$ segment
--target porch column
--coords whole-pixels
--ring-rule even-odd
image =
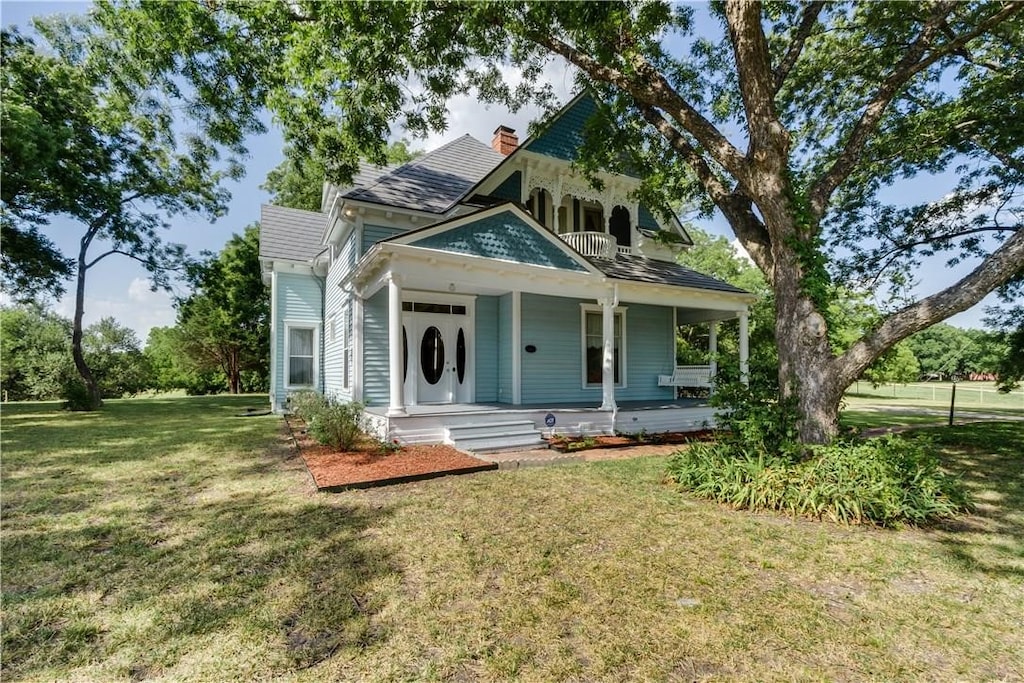
[[[709,363],[710,376],[712,381],[712,391],[714,391],[714,385],[717,372],[717,321],[712,321],[708,323],[709,331],[709,340],[708,349],[710,358]]]
[[[615,382],[614,371],[614,316],[615,300],[610,297],[599,301],[602,307],[603,340],[602,391],[602,401],[601,410],[610,411],[615,411],[617,407],[614,395]]]
[[[748,341],[749,331],[748,327],[749,313],[746,311],[739,313],[739,356],[740,378],[744,385],[749,385],[749,368],[748,364],[749,356]]]
[[[403,369],[402,323],[402,293],[400,276],[391,272],[388,277],[389,366],[390,392],[387,416],[398,416],[407,414],[404,405],[402,367]]]
[[[521,328],[521,291],[515,290],[511,292],[512,306],[512,356],[511,360],[512,368],[512,405],[520,405],[522,401],[521,391],[522,371],[521,343],[522,339]]]

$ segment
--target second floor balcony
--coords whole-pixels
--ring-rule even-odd
[[[628,246],[619,246],[616,237],[608,233],[592,231],[561,233],[560,238],[584,256],[608,259],[614,259],[617,254],[633,254],[633,249]]]

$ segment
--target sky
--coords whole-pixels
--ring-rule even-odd
[[[232,195],[226,215],[212,224],[200,217],[176,216],[169,219],[170,227],[164,234],[166,241],[183,243],[193,256],[202,251],[219,251],[234,233],[240,233],[246,226],[259,220],[260,205],[269,202],[269,194],[260,188],[270,170],[283,161],[283,138],[268,117],[269,133],[250,137],[247,144],[251,154],[245,162],[246,174],[243,180],[225,185]],[[111,256],[89,271],[85,304],[84,321],[86,326],[108,315],[134,330],[143,344],[151,327],[174,325],[176,315],[170,293],[152,290],[145,269],[125,257]],[[429,150],[467,133],[488,144],[497,125],[505,125],[515,129],[522,140],[526,137],[528,124],[541,114],[536,107],[525,107],[514,114],[497,105],[482,105],[470,94],[449,101],[449,125],[445,133],[436,133],[423,140],[410,139],[411,148]],[[57,13],[83,13],[89,8],[88,2],[30,2],[1,0],[0,5],[0,23],[5,26],[13,25],[30,34],[30,18]],[[932,178],[923,177],[901,184],[898,191],[900,199],[909,203],[937,199],[941,191],[951,185]],[[935,263],[921,271],[921,292],[930,293],[950,284],[967,273],[972,265],[968,262],[954,271]],[[82,228],[71,220],[55,219],[45,231],[67,255],[75,253]],[[545,74],[562,101],[569,101],[573,84],[571,69],[563,62],[551,63]],[[991,294],[982,303],[946,321],[962,327],[982,327],[983,307],[997,303]],[[70,318],[75,310],[72,291],[51,303],[57,314]],[[717,216],[711,220],[697,223],[705,230],[733,238],[723,217]]]

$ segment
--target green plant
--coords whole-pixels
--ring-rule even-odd
[[[402,445],[397,438],[390,441],[384,439],[380,440],[378,444],[380,451],[385,455],[393,454],[401,450]]]
[[[852,441],[812,447],[807,458],[769,454],[755,446],[744,447],[734,441],[717,444],[698,443],[673,455],[668,466],[669,476],[683,488],[698,496],[729,504],[738,508],[779,510],[844,523],[875,523],[886,527],[904,523],[921,524],[960,513],[970,508],[966,491],[960,481],[942,471],[935,456],[933,442],[923,438],[912,439],[891,435],[883,438],[860,442]]]
[[[319,407],[314,408],[313,413],[310,417],[303,416],[307,421],[309,434],[322,444],[343,450],[351,450],[358,442],[364,432],[363,405],[357,402],[343,402],[325,397]],[[307,404],[303,409],[308,411],[310,408]],[[309,400],[315,406],[316,402]]]
[[[289,395],[288,400],[288,404],[291,412],[303,419],[308,423],[321,410],[327,406],[328,402],[326,398],[320,393],[310,390],[302,390]]]
[[[82,379],[74,374],[68,373],[62,378],[61,385],[61,396],[64,400],[62,406],[64,409],[77,412],[82,411],[89,411],[94,409],[88,389]]]

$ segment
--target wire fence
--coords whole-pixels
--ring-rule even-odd
[[[892,384],[875,387],[866,382],[857,382],[847,390],[857,396],[925,401],[949,404],[953,389],[952,383],[932,383]],[[983,387],[969,383],[957,383],[956,388],[956,406],[961,407],[1024,408],[1024,390],[1005,393],[998,392],[991,383],[985,383]]]

